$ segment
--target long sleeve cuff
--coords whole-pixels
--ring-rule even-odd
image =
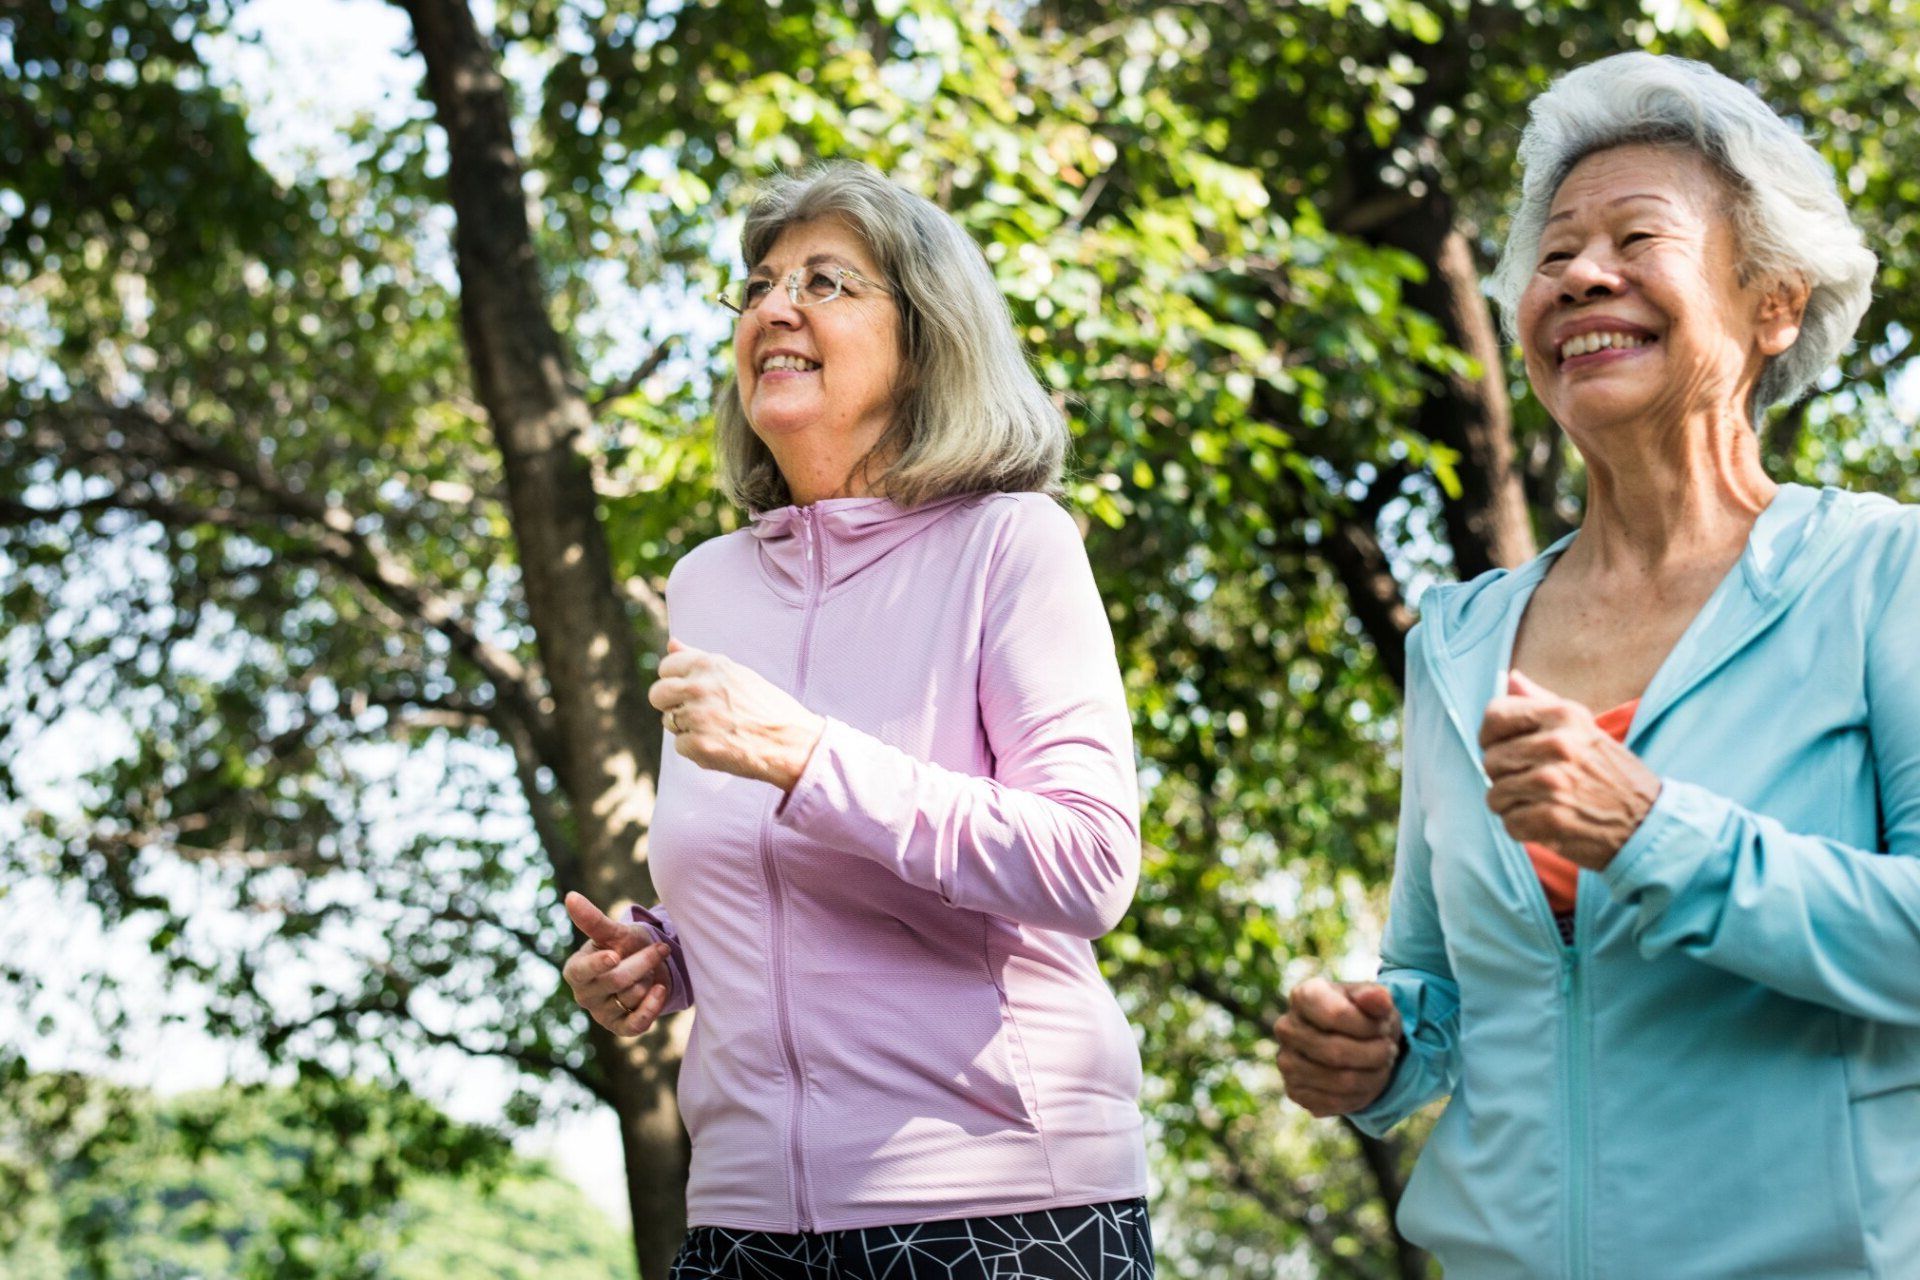
[[[629,908],[627,922],[640,925],[648,931],[655,941],[667,943],[670,948],[667,965],[672,981],[672,990],[661,1016],[682,1011],[692,1006],[694,999],[693,986],[681,952],[681,945],[669,922],[645,908],[634,905]]]
[[[1348,1115],[1357,1127],[1371,1136],[1379,1137],[1422,1106],[1450,1093],[1454,1087],[1453,1050],[1457,1030],[1458,1000],[1435,984],[1385,973],[1379,980],[1389,988],[1401,1017],[1406,1048],[1383,1092],[1369,1106]]]
[[[1696,785],[1663,778],[1661,792],[1641,824],[1600,875],[1614,900],[1637,909],[1645,923],[1658,918],[1702,872],[1716,855],[1730,859],[1734,852],[1725,834],[1732,805],[1725,798]]]

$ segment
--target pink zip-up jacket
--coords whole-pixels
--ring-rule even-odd
[[[673,571],[666,596],[675,638],[744,663],[828,719],[803,775],[790,793],[665,755],[649,854],[662,905],[632,914],[673,943],[674,1008],[697,1008],[678,1099],[694,1144],[687,1205],[691,1224],[782,1232],[837,1230],[1099,1203],[1146,1193],[1138,1049],[1090,947],[1128,909],[1139,868],[1137,773],[1111,634],[1074,522],[1044,495],[961,495],[905,509],[883,499],[839,499],[776,510],[691,552]]]

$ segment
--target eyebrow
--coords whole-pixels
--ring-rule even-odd
[[[1667,197],[1651,192],[1643,192],[1624,195],[1607,202],[1603,207],[1611,207],[1637,200],[1651,200],[1674,207],[1674,202]],[[1551,216],[1545,225],[1550,225],[1573,216],[1573,211],[1569,210]]]
[[[839,255],[830,253],[815,253],[807,258],[801,265],[806,268],[824,263],[842,266],[857,272],[863,271],[857,264]],[[776,274],[763,260],[752,268],[752,273]]]

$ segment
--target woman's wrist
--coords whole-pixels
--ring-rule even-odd
[[[1621,850],[1630,842],[1654,807],[1662,787],[1662,779],[1624,747],[1609,741],[1607,746],[1614,751],[1616,784],[1622,811],[1614,818],[1597,856],[1574,859],[1595,873],[1604,872]]]
[[[824,733],[826,722],[824,717],[809,712],[804,719],[793,724],[782,736],[786,741],[783,748],[778,754],[778,762],[765,779],[777,787],[785,794],[790,792],[804,774],[812,755]]]

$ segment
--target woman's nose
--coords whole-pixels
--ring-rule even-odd
[[[1560,278],[1562,300],[1571,303],[1617,294],[1621,287],[1621,279],[1615,265],[1610,258],[1595,250],[1583,250],[1565,265]]]
[[[802,320],[802,311],[793,300],[787,280],[777,280],[753,311],[763,325],[790,327],[797,325]]]

